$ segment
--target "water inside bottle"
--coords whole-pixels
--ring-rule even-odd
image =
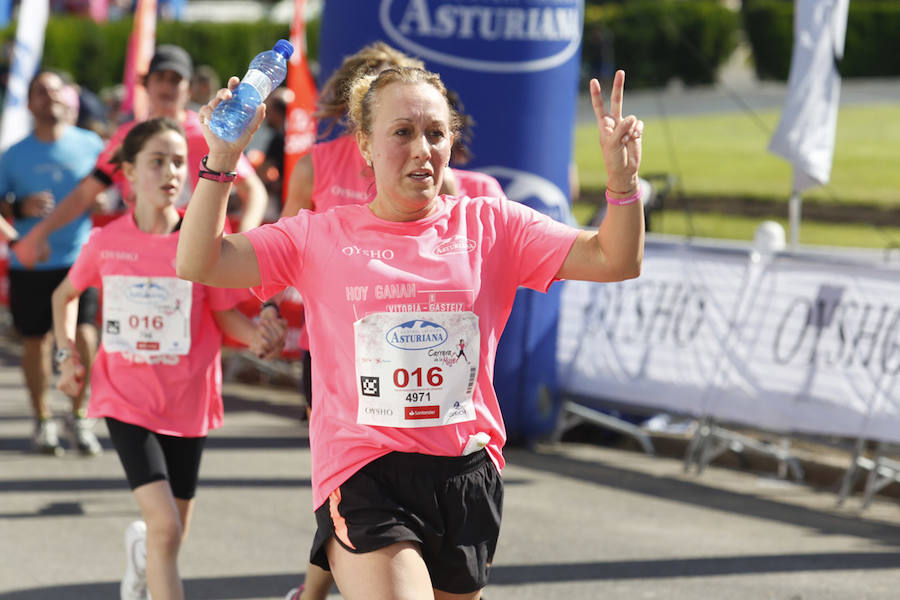
[[[243,132],[247,123],[253,118],[257,107],[261,102],[260,95],[253,86],[242,83],[234,91],[232,98],[220,104],[213,113],[210,120],[210,128],[217,136],[226,141],[233,142],[237,140]]]

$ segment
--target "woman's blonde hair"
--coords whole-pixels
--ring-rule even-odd
[[[379,93],[388,86],[395,83],[412,84],[424,83],[433,87],[440,93],[447,105],[449,114],[450,133],[455,137],[460,133],[462,122],[458,112],[448,98],[448,92],[439,75],[420,68],[401,67],[382,70],[379,74],[360,77],[355,80],[350,90],[348,101],[348,116],[352,129],[370,136],[372,129],[372,120]]]
[[[387,68],[406,67],[424,68],[424,64],[421,60],[409,56],[383,42],[378,41],[366,46],[344,60],[341,66],[330,76],[321,89],[315,116],[320,122],[326,123],[322,136],[328,136],[338,124],[350,129],[346,120],[350,91],[355,80],[362,76],[376,75]]]

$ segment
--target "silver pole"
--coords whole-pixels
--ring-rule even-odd
[[[796,250],[799,240],[799,231],[801,216],[801,210],[802,200],[800,195],[796,190],[793,191],[789,201],[789,240],[791,249]]]

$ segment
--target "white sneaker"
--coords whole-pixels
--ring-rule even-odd
[[[60,456],[64,451],[59,442],[56,422],[51,419],[44,419],[36,422],[35,429],[32,440],[33,449],[37,452],[45,454]]]
[[[292,588],[285,597],[285,600],[299,600],[304,589],[305,585],[301,585],[298,587]]]
[[[149,600],[149,595],[146,582],[146,524],[142,521],[134,521],[127,528],[125,534],[126,570],[120,586],[120,600]]]
[[[73,450],[78,450],[82,455],[91,456],[99,455],[102,451],[102,447],[92,429],[94,421],[72,415],[66,419],[66,434]]]

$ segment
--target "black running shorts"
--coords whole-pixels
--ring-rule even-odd
[[[186,500],[192,499],[196,491],[200,462],[206,437],[179,437],[159,434],[139,426],[119,421],[110,417],[105,418],[110,437],[124,469],[131,489],[160,480],[168,480],[175,498]]]
[[[318,529],[313,543],[310,562],[328,570],[325,543],[333,536],[347,550],[354,553],[370,552],[398,542],[409,541],[419,543],[434,589],[457,594],[471,593],[485,586],[499,535],[503,495],[503,481],[485,450],[463,457],[446,457],[407,453],[390,453],[366,465],[340,486],[316,512]]]
[[[15,329],[24,337],[41,337],[52,329],[52,310],[51,297],[56,288],[68,273],[68,268],[47,270],[30,270],[10,269],[9,274],[10,312],[12,316]],[[94,323],[98,309],[98,293],[96,288],[86,288],[80,298],[77,324]]]

